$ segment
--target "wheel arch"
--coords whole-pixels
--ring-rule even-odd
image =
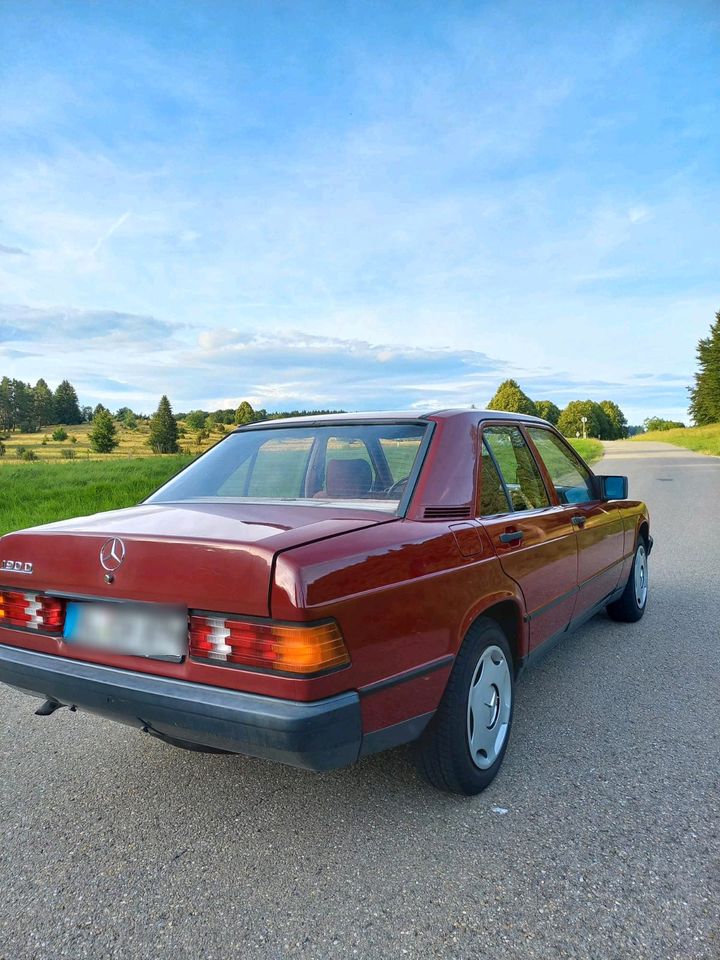
[[[512,653],[514,671],[516,675],[527,654],[527,642],[524,611],[517,599],[510,597],[494,602],[474,613],[463,634],[463,640],[474,626],[482,620],[491,620],[495,621],[506,637]]]

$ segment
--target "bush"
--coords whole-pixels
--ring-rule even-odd
[[[48,437],[46,436],[44,436],[40,444],[44,446],[48,444]]]
[[[77,436],[73,435],[72,434],[69,438],[71,442],[71,443],[76,444],[77,442]]]
[[[58,427],[52,434],[52,440],[59,442],[65,441],[68,437],[67,431],[62,427]]]
[[[2,457],[6,454],[6,449],[4,444],[1,440],[0,443],[0,457]]]
[[[30,449],[24,449],[23,447],[23,452],[21,458],[24,461],[36,461],[38,458],[34,450]]]
[[[18,445],[15,449],[15,455],[17,459],[23,459],[23,456],[26,451],[26,446]]]
[[[61,457],[67,459],[76,459],[76,451],[71,448],[65,448],[61,450]]]

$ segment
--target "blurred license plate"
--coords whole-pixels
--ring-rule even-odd
[[[112,653],[160,659],[180,660],[185,656],[187,645],[187,611],[173,606],[137,603],[67,602],[64,635],[66,643],[103,650]]]

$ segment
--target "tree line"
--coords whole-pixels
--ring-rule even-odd
[[[52,391],[44,379],[40,378],[34,386],[17,379],[5,376],[0,379],[0,430],[5,431],[18,430],[22,432],[36,432],[48,425],[60,423],[67,425],[79,424],[86,421],[91,408],[80,408],[75,388],[65,379]]]
[[[563,435],[573,438],[577,435],[606,440],[620,439],[629,435],[629,427],[625,416],[619,406],[613,401],[605,400],[599,403],[591,400],[573,400],[562,410],[550,400],[533,400],[523,391],[515,380],[509,379],[502,383],[486,407],[491,410],[513,412],[541,417],[556,426]]]

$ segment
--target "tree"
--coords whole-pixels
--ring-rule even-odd
[[[12,393],[12,381],[5,375],[0,381],[0,430],[8,431],[14,428],[14,413]]]
[[[131,408],[127,407],[120,407],[115,414],[115,419],[129,429],[133,430],[137,428],[137,416]]]
[[[255,418],[255,413],[250,403],[246,401],[242,401],[238,407],[235,413],[234,421],[236,425],[244,425],[254,422]]]
[[[83,422],[83,416],[79,408],[77,394],[74,388],[67,380],[63,380],[56,389],[54,396],[55,415],[58,423],[69,425]]]
[[[33,389],[34,417],[37,430],[55,422],[55,417],[53,395],[45,380],[40,378]]]
[[[193,410],[186,414],[184,419],[188,428],[194,430],[202,430],[204,427],[207,415],[203,410]]]
[[[583,426],[585,426],[585,432],[588,437],[599,439],[613,439],[613,427],[607,415],[601,405],[591,400],[584,401],[571,401],[561,413],[557,425],[558,430],[565,436],[574,437],[576,433],[583,434]],[[587,422],[583,425],[582,417],[587,417]]]
[[[709,336],[700,340],[697,349],[699,369],[695,376],[695,384],[689,391],[691,399],[690,406],[690,413],[696,425],[704,425],[720,421],[720,310],[715,315],[715,321],[711,326]]]
[[[681,422],[669,420],[658,417],[645,418],[644,425],[645,431],[664,431],[672,429],[685,429],[685,424]]]
[[[116,437],[116,427],[113,419],[109,411],[104,408],[100,409],[96,409],[93,416],[93,424],[92,429],[89,434],[90,445],[95,452],[102,453],[110,453],[117,446],[119,442]]]
[[[173,415],[171,406],[167,396],[163,394],[157,410],[151,419],[149,443],[155,453],[178,453],[178,430],[177,423]]]
[[[486,409],[533,415],[537,414],[536,405],[521,389],[515,380],[509,379],[502,383],[488,404]]]
[[[612,401],[606,400],[600,403],[600,406],[605,413],[611,423],[613,435],[610,439],[621,439],[628,436],[628,428],[627,421],[625,416],[617,404]]]
[[[552,402],[548,400],[535,401],[537,415],[555,425],[557,424],[560,414],[560,409]]]
[[[13,379],[11,389],[13,412],[14,426],[18,428],[23,432],[34,432],[35,426],[34,405],[32,391],[29,385],[20,380]]]

